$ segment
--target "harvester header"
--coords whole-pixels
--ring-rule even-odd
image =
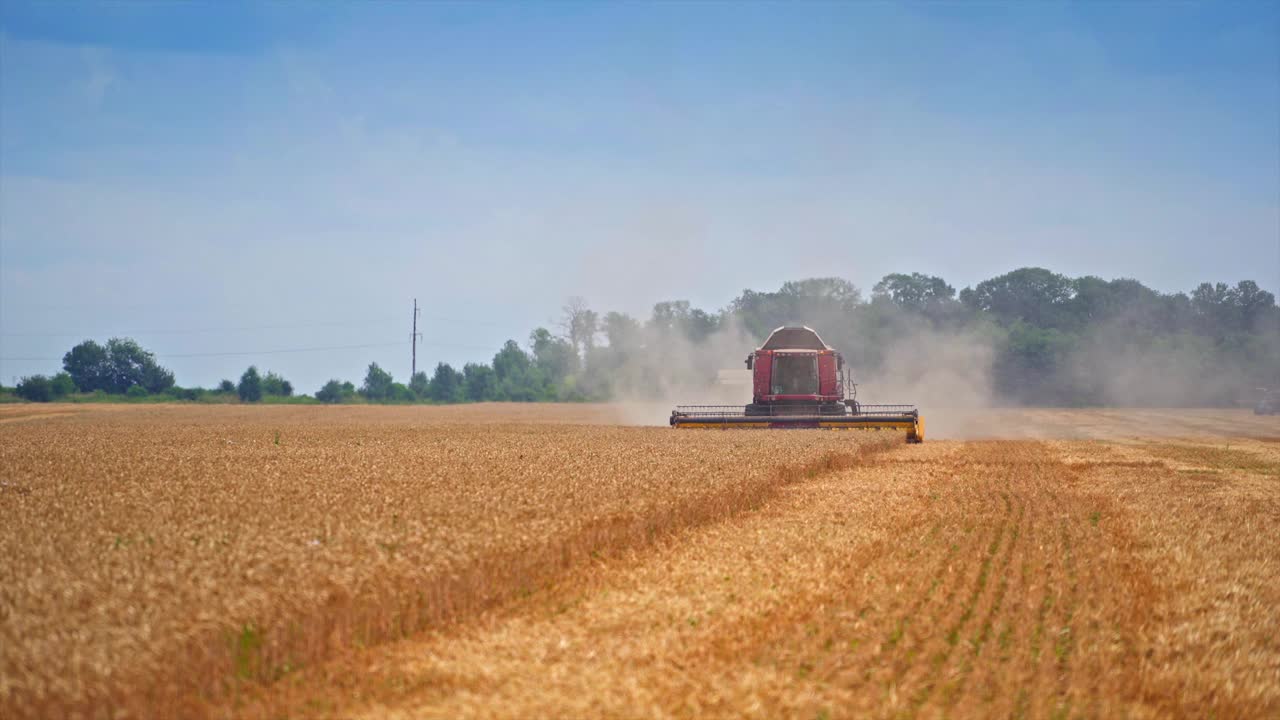
[[[673,427],[687,429],[792,429],[798,428],[884,430],[903,430],[909,443],[923,442],[924,422],[916,408],[910,405],[862,405],[856,399],[856,386],[849,376],[842,355],[827,345],[812,328],[788,326],[775,329],[761,346],[746,357],[746,367],[752,371],[753,399],[747,406],[680,405],[672,412],[670,423]]]

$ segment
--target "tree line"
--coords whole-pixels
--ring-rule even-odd
[[[372,362],[361,384],[334,378],[313,393],[317,402],[441,403],[496,401],[584,401],[660,395],[672,386],[714,382],[718,369],[739,366],[736,352],[762,340],[776,326],[800,323],[816,328],[828,343],[841,351],[861,380],[884,377],[910,357],[920,376],[943,369],[948,345],[967,343],[982,347],[982,370],[997,403],[1060,405],[1228,405],[1243,402],[1254,387],[1280,387],[1280,313],[1274,295],[1248,280],[1234,284],[1204,283],[1188,293],[1160,293],[1133,279],[1072,278],[1041,268],[1021,268],[958,291],[942,278],[918,273],[888,275],[874,285],[868,298],[850,281],[838,278],[814,278],[785,283],[776,291],[746,290],[718,311],[696,308],[684,300],[658,302],[644,320],[621,312],[598,313],[579,298],[569,299],[557,329],[535,328],[524,346],[509,339],[488,362],[466,363],[460,370],[440,362],[431,374],[417,371],[405,384]],[[247,402],[295,396],[289,381],[251,366],[236,383],[226,379],[216,389],[177,388],[172,373],[156,364],[154,356],[130,339],[113,339],[102,345],[87,340],[66,353],[61,374],[23,378],[16,393],[31,400],[52,400],[75,392],[144,397],[157,394],[180,399],[234,398]]]

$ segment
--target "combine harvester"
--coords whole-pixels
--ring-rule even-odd
[[[806,428],[871,430],[904,430],[908,443],[921,443],[924,438],[924,420],[912,405],[864,405],[856,401],[856,386],[846,374],[843,356],[825,344],[815,331],[807,327],[780,327],[773,331],[763,345],[746,358],[746,367],[753,372],[753,402],[745,407],[706,405],[677,406],[669,419],[672,427],[705,429]]]

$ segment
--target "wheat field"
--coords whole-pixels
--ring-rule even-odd
[[[406,635],[544,585],[562,570],[594,556],[642,544],[678,528],[710,521],[759,504],[781,484],[820,470],[849,465],[877,442],[828,434],[725,438],[651,428],[549,424],[446,423],[414,409],[156,408],[37,416],[0,426],[4,529],[0,533],[4,649],[0,659],[3,705],[24,715],[147,713],[159,710],[190,714],[233,695],[244,681],[269,681],[337,652]]]
[[[522,406],[456,408],[160,407],[0,407],[0,716],[7,717],[996,717],[1274,717],[1280,714],[1280,499],[1280,422],[1233,411],[1016,411],[954,417],[942,436],[912,447],[893,434],[810,431],[693,433],[615,425],[623,411],[606,406]]]

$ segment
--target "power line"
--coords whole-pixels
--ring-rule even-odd
[[[386,347],[401,344],[397,343],[384,343],[338,346],[278,349],[274,350],[197,353],[156,353],[155,356],[159,358],[188,358],[240,356],[311,352],[335,350],[358,349]],[[59,357],[4,357],[0,361],[57,361],[63,359]]]
[[[380,323],[363,321],[361,322],[339,322],[263,325],[253,326],[148,330],[138,330],[123,332],[96,333],[92,332],[3,332],[0,336],[11,337],[47,337],[110,336],[115,337],[137,335],[172,335],[285,329],[329,327],[366,327]],[[390,320],[383,320],[380,324],[389,324]]]
[[[186,328],[102,332],[44,332],[0,332],[0,336],[7,337],[118,337],[154,335],[178,335],[266,330],[337,327],[368,327],[374,325],[389,325],[393,322],[387,315],[378,320],[368,321],[301,323],[263,325],[232,327]],[[480,320],[465,320],[466,325],[499,327],[505,323]],[[457,318],[450,318],[442,316],[429,316],[423,319],[439,322],[458,322]]]
[[[399,341],[394,343],[384,343],[338,346],[283,349],[259,351],[242,351],[207,353],[157,354],[157,357],[168,358],[224,357],[235,356],[258,355],[313,352],[322,351],[360,349],[386,347],[400,345]]]
[[[244,356],[278,354],[314,352],[391,347],[402,346],[402,341],[395,342],[319,347],[278,349],[270,350],[217,352],[203,353],[155,353],[157,358],[188,358]],[[488,352],[494,348],[450,343],[425,342],[424,345],[446,348],[482,351]],[[0,362],[37,361],[61,361],[62,357],[0,357]]]

